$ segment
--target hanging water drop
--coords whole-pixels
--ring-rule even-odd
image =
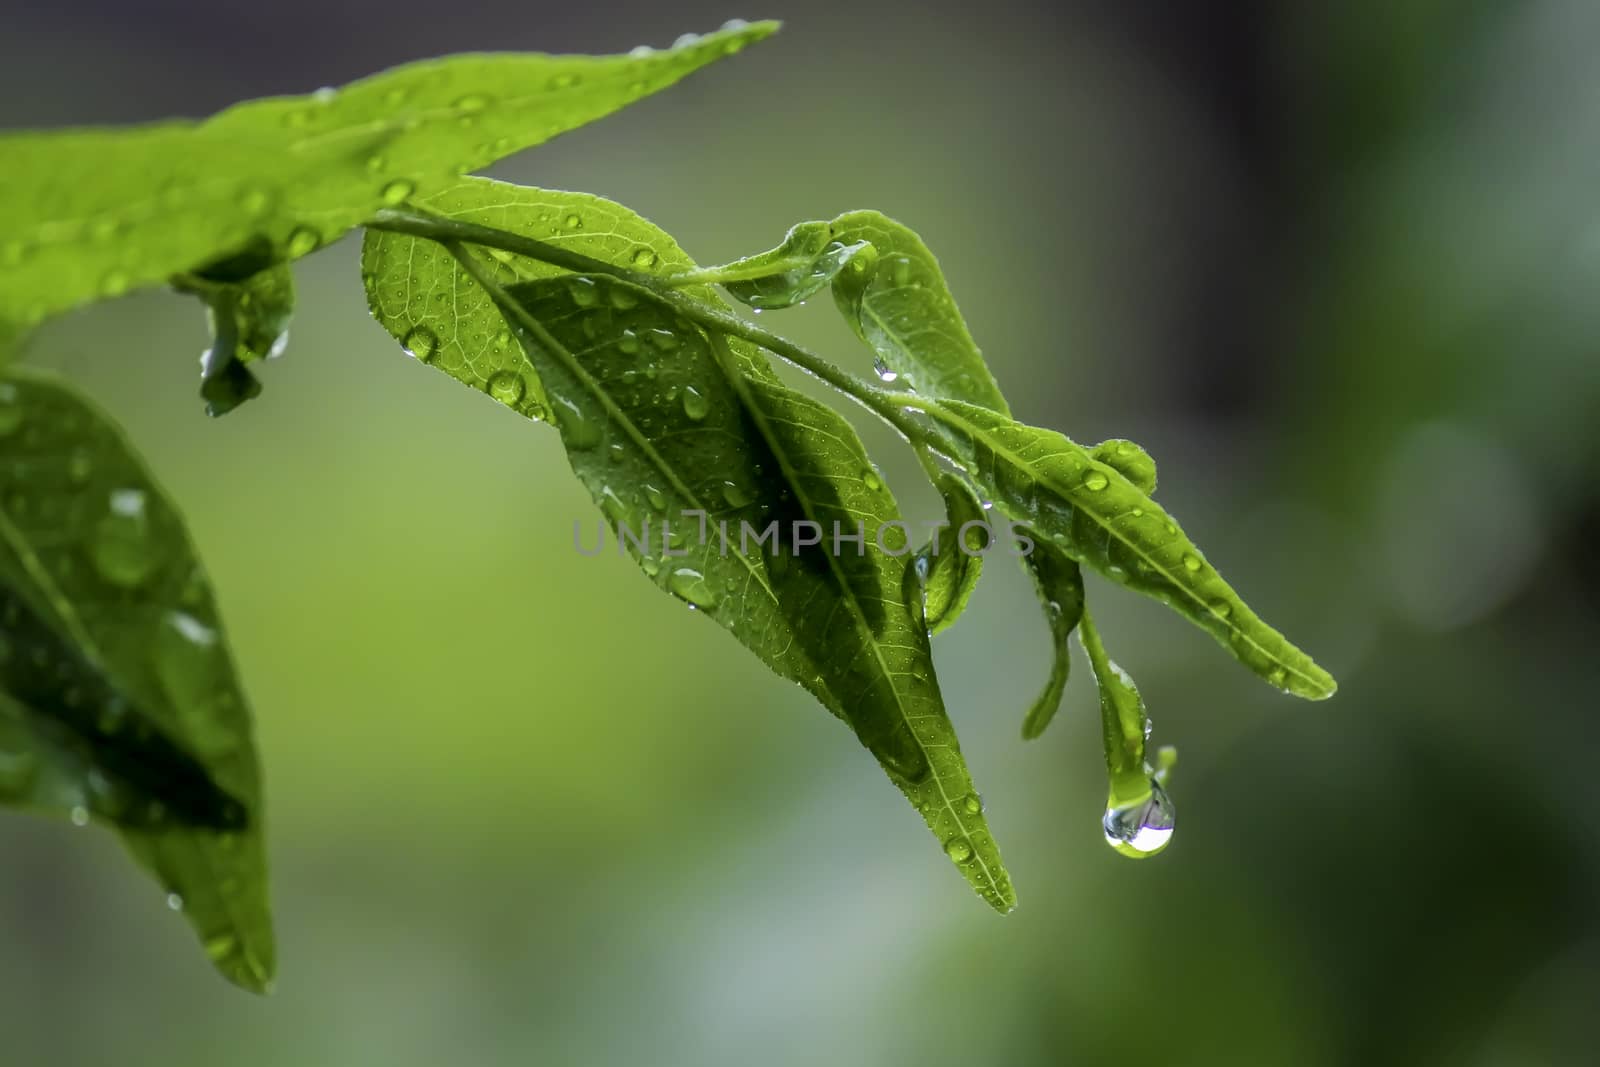
[[[288,255],[292,258],[297,258],[308,254],[316,249],[321,243],[321,237],[317,232],[307,227],[296,227],[290,234],[287,244]]]
[[[1150,793],[1145,797],[1128,804],[1107,806],[1101,825],[1107,843],[1119,853],[1134,858],[1143,858],[1161,851],[1169,842],[1175,827],[1175,812],[1173,804],[1162,785],[1153,778],[1149,780]]]
[[[885,383],[891,383],[896,381],[899,376],[897,372],[891,369],[881,357],[875,357],[873,361],[873,368],[878,377]]]

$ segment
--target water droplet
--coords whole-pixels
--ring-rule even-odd
[[[455,110],[465,113],[475,113],[483,110],[490,104],[490,98],[483,94],[468,94],[457,99],[454,104]]]
[[[268,211],[272,202],[272,194],[267,188],[257,185],[246,185],[239,191],[238,202],[241,211],[246,215],[253,218],[262,216]]]
[[[580,215],[576,213],[570,213],[565,218],[563,224],[566,229],[573,230],[579,229],[583,226],[583,221]]]
[[[84,448],[76,448],[69,457],[67,467],[68,480],[75,486],[81,486],[87,483],[93,471],[93,461],[89,453]]]
[[[405,350],[415,358],[424,363],[430,362],[438,350],[438,337],[427,327],[417,326],[405,334],[402,343]]]
[[[1145,511],[1140,507],[1136,506],[1129,511],[1131,515],[1136,518],[1143,517]]]
[[[753,498],[745,488],[732,481],[724,481],[721,489],[721,493],[727,505],[732,508],[742,508],[748,505]]]
[[[638,306],[638,298],[626,285],[614,284],[609,289],[609,299],[613,308],[623,311],[630,310]]]
[[[686,416],[690,419],[696,421],[704,420],[709,411],[709,400],[692,385],[685,387],[682,393],[682,406]]]
[[[604,436],[602,427],[598,422],[584,414],[571,400],[557,399],[559,408],[557,419],[570,449],[587,450],[597,447],[601,442]]]
[[[655,266],[657,260],[656,254],[647,248],[639,248],[632,254],[632,263],[636,267],[645,271]]]
[[[552,89],[561,90],[572,88],[580,83],[581,77],[578,73],[567,71],[558,74],[552,77],[549,84]]]
[[[222,962],[232,957],[237,953],[239,946],[238,940],[232,934],[221,934],[205,939],[204,948],[209,958],[216,962]]]
[[[316,249],[321,243],[320,235],[314,230],[303,226],[294,229],[289,236],[287,247],[288,255],[294,259],[308,254]]]
[[[81,805],[75,805],[70,809],[69,816],[70,820],[74,826],[82,828],[88,826],[90,819],[90,814],[87,808]]]
[[[719,602],[719,595],[706,581],[702,573],[691,568],[681,567],[673,571],[668,582],[671,592],[687,602],[693,607],[710,610],[716,607]]]
[[[398,205],[415,192],[415,186],[413,182],[402,179],[397,179],[386,184],[381,191],[382,198],[385,203],[391,205]]]
[[[173,911],[181,911],[184,906],[184,901],[181,895],[177,893],[169,893],[166,898],[166,903],[169,909]]]
[[[873,368],[878,377],[886,383],[891,383],[897,380],[899,376],[897,372],[891,369],[882,358],[874,358],[873,363]]]
[[[1100,471],[1091,469],[1084,477],[1083,484],[1085,488],[1096,492],[1106,489],[1109,483],[1107,476]]]
[[[881,479],[874,471],[869,468],[863,472],[862,477],[863,482],[869,491],[876,492],[882,489],[883,485]]]
[[[680,343],[679,338],[672,332],[653,327],[647,334],[648,340],[660,351],[670,351],[677,348]]]
[[[572,280],[569,289],[569,294],[576,305],[583,308],[593,308],[599,303],[599,292],[598,287],[592,278],[579,277]]]
[[[647,58],[655,54],[655,49],[651,46],[641,44],[630,49],[627,53],[629,57],[634,59]]]
[[[1186,570],[1192,573],[1200,570],[1202,565],[1200,560],[1194,554],[1185,554],[1182,558],[1182,563]]]
[[[904,286],[909,283],[911,275],[911,266],[908,257],[897,257],[889,264],[892,281],[897,286]]]
[[[21,428],[25,420],[25,413],[18,397],[15,385],[8,382],[0,382],[0,438],[9,437]]]
[[[107,512],[96,525],[90,546],[90,555],[99,574],[108,583],[121,588],[131,589],[142,585],[154,571],[159,562],[146,509],[146,494],[140,489],[125,488],[115,490],[109,495]]]
[[[1140,801],[1128,805],[1108,807],[1103,817],[1102,826],[1107,843],[1123,855],[1140,858],[1158,853],[1168,844],[1175,827],[1175,811],[1172,802],[1159,782],[1151,778],[1149,795]]]
[[[514,407],[522,401],[526,392],[526,384],[521,374],[510,370],[500,370],[491,375],[486,384],[486,391],[496,400],[510,407]]]
[[[644,491],[647,499],[651,507],[657,511],[661,511],[665,510],[667,502],[665,496],[660,489],[648,483],[644,485]]]
[[[114,269],[103,276],[100,288],[101,294],[106,297],[117,297],[127,292],[130,284],[128,275],[124,271]]]
[[[976,794],[968,794],[964,800],[963,805],[967,813],[975,815],[979,814],[983,811],[984,807],[981,797]]]
[[[388,165],[387,157],[380,153],[370,156],[366,162],[366,168],[369,173],[376,174],[386,169]]]
[[[689,32],[681,35],[675,40],[672,47],[675,49],[680,49],[692,47],[700,43],[702,36],[696,33]]]
[[[1268,676],[1268,681],[1273,685],[1280,688],[1285,688],[1287,680],[1287,674],[1284,668],[1278,667],[1272,670]]]
[[[951,839],[945,843],[944,848],[945,853],[953,862],[962,863],[970,860],[974,852],[967,840],[963,837],[958,836]]]
[[[1226,601],[1218,600],[1212,602],[1210,606],[1214,615],[1221,618],[1227,618],[1231,613],[1231,605]]]

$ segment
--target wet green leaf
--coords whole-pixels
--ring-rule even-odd
[[[615,56],[553,56],[533,53],[469,54],[409,64],[332,91],[244,102],[202,122],[173,121],[137,127],[12,133],[0,138],[0,338],[14,335],[45,317],[81,303],[152,285],[264,239],[280,259],[294,259],[335,240],[382,208],[430,194],[466,173],[604,116],[774,32],[775,22],[731,26],[668,48]]]
[[[1124,586],[1164,602],[1214,636],[1238,660],[1275,687],[1312,700],[1331,696],[1336,687],[1331,676],[1250,610],[1167,513],[1118,470],[1060,434],[1018,423],[987,409],[953,400],[937,405],[956,434],[964,438],[973,477],[1012,517],[1041,531],[1071,557]]]
[[[1080,566],[1039,530],[1024,528],[1033,550],[1026,557],[1039,600],[1044,607],[1052,638],[1052,668],[1046,684],[1029,709],[1024,719],[1021,733],[1025,739],[1034,739],[1041,735],[1055,715],[1065,690],[1071,667],[1070,639],[1084,611],[1084,589]]]
[[[966,480],[952,472],[943,472],[934,482],[945,504],[947,526],[935,532],[917,553],[913,565],[920,570],[926,622],[930,631],[936,633],[952,625],[964,610],[981,576],[984,552],[991,547],[987,513]]]
[[[832,239],[831,225],[821,222],[804,222],[792,227],[781,245],[773,250],[720,266],[690,272],[670,282],[676,285],[687,279],[721,284],[732,297],[757,310],[783,309],[801,303],[830,284],[847,268],[858,274],[870,271],[876,258],[876,251],[865,241],[841,242]]]
[[[833,240],[844,243],[867,241],[877,253],[870,270],[841,272],[833,284],[836,301],[852,329],[869,345],[884,368],[923,395],[960,400],[1006,414],[1010,411],[957,307],[935,256],[912,230],[876,211],[853,211],[830,222]]]
[[[915,805],[966,876],[995,907],[1009,908],[1015,900],[985,822],[965,801],[975,794],[939,696],[924,628],[914,625],[900,595],[909,554],[831,552],[833,521],[847,534],[898,514],[848,423],[781,386],[762,357],[740,340],[708,337],[644,290],[608,277],[562,274],[525,257],[472,250],[473,272],[441,262],[442,246],[378,231],[368,236],[364,258],[373,313],[402,342],[421,328],[440,338],[507,330],[520,352],[439,346],[431,363],[479,389],[499,375],[519,374],[526,390],[539,381],[574,467],[612,527],[653,525],[647,551],[632,538],[627,549],[652,580],[728,630],[777,673],[800,683],[853,728]],[[626,209],[595,197],[470,180],[420,206],[432,213],[534,235],[620,267],[662,274],[696,269],[669,237]],[[475,270],[515,304],[497,323],[488,320]],[[796,545],[796,522],[817,522],[824,546]],[[708,287],[694,284],[684,292],[722,307]],[[672,556],[659,537],[662,521],[673,524]],[[447,301],[409,299],[418,291],[450,293]],[[458,320],[432,310],[444,306],[466,309]]]
[[[0,779],[9,801],[50,808],[81,808],[117,828],[130,850],[182,907],[219,971],[245,988],[262,990],[270,981],[275,963],[262,846],[259,775],[248,710],[236,678],[208,583],[177,513],[107,416],[62,384],[44,375],[14,371],[0,382],[0,536],[0,684],[8,694],[0,711]]]

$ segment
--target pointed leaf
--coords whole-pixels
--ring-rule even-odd
[[[122,129],[78,129],[0,135],[0,338],[82,302],[152,285],[264,238],[282,259],[294,259],[334,240],[382,207],[433,192],[461,175],[604,116],[774,32],[775,22],[730,26],[704,37],[687,36],[671,49],[601,57],[508,53],[469,54],[409,64],[333,91],[244,102],[202,122],[176,121]]]
[[[1033,548],[1026,558],[1029,572],[1033,576],[1038,597],[1045,610],[1052,637],[1052,669],[1046,684],[1031,706],[1024,719],[1021,734],[1026,739],[1034,739],[1041,735],[1055,715],[1065,690],[1071,667],[1070,639],[1084,611],[1084,589],[1080,566],[1037,529],[1024,528]]]
[[[956,434],[964,437],[973,477],[1012,517],[1039,530],[1075,560],[1128,587],[1162,601],[1210,633],[1242,663],[1275,687],[1312,700],[1331,696],[1336,687],[1330,675],[1256,615],[1211,566],[1170,515],[1116,469],[1093,458],[1090,452],[1058,433],[1017,423],[990,410],[947,400],[938,406]]]
[[[934,484],[945,503],[947,526],[937,531],[917,553],[912,566],[918,567],[922,582],[926,622],[930,632],[937,633],[953,624],[964,610],[981,576],[984,552],[990,547],[990,531],[985,510],[965,478],[945,471]]]
[[[269,983],[275,966],[262,843],[259,774],[249,716],[221,630],[211,591],[176,511],[107,416],[62,384],[44,375],[14,371],[0,385],[0,532],[5,533],[0,575],[8,594],[5,640],[31,644],[30,659],[57,659],[63,689],[53,690],[48,677],[7,668],[7,737],[31,736],[28,752],[53,786],[42,795],[33,784],[21,799],[49,805],[72,799],[60,784],[78,769],[86,797],[108,796],[83,805],[115,822],[131,852],[181,904],[219,970],[237,984],[260,991]],[[242,809],[242,815],[208,827],[165,816],[149,802],[170,803],[173,789],[154,784],[165,772],[191,764]],[[137,805],[131,818],[122,801]]]
[[[1009,415],[1007,405],[952,297],[935,256],[911,229],[875,211],[854,211],[831,221],[833,240],[843,243],[866,241],[877,252],[873,269],[860,273],[849,271],[840,274],[834,284],[835,299],[850,326],[870,347],[884,366],[926,396],[957,399]]]

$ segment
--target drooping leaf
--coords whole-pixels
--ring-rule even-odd
[[[267,901],[259,774],[249,715],[221,630],[209,585],[176,511],[107,417],[67,387],[44,375],[14,371],[0,383],[0,582],[6,590],[3,639],[37,669],[6,668],[5,765],[32,767],[15,799],[32,804],[80,806],[114,824],[132,853],[180,903],[218,969],[236,984],[259,991],[267,986],[274,970],[274,947]],[[205,819],[209,804],[201,781],[207,781],[236,808]]]
[[[873,351],[880,364],[924,396],[956,399],[1009,415],[1006,403],[951,295],[935,256],[911,229],[875,211],[853,211],[831,221],[832,240],[846,244],[862,241],[871,244],[877,254],[871,270],[840,272],[834,283],[835,300],[848,323]]]
[[[1044,606],[1052,637],[1052,669],[1045,685],[1028,710],[1022,725],[1022,737],[1034,740],[1044,732],[1058,709],[1069,677],[1071,663],[1070,640],[1084,611],[1084,589],[1080,566],[1038,529],[1024,528],[1032,546],[1027,559],[1038,597]]]
[[[1159,772],[1150,766],[1145,756],[1149,724],[1144,701],[1130,676],[1108,657],[1088,611],[1082,613],[1079,637],[1089,659],[1098,690],[1109,785],[1107,808],[1102,819],[1102,830],[1109,845],[1129,858],[1145,858],[1165,849],[1175,828],[1175,810],[1162,782],[1177,756],[1173,749],[1164,749]]]
[[[731,25],[706,36],[688,35],[670,50],[639,50],[624,56],[553,56],[534,53],[468,54],[406,65],[335,90],[245,102],[202,122],[174,121],[121,129],[78,129],[8,134],[0,142],[0,338],[14,335],[45,317],[86,301],[152,285],[265,239],[279,259],[294,259],[334,240],[382,207],[429,194],[463,174],[604,116],[774,32],[775,22]]]
[[[363,254],[374,315],[402,341],[420,328],[440,337],[505,329],[525,355],[497,348],[490,354],[440,347],[431,364],[474,386],[506,373],[542,382],[575,471],[612,522],[672,521],[683,543],[667,556],[658,536],[644,552],[632,541],[627,549],[658,585],[695,605],[781,675],[799,682],[854,728],[921,812],[963,872],[994,906],[1008,909],[1014,898],[975,796],[938,693],[924,632],[911,630],[899,592],[907,558],[842,556],[795,543],[793,522],[816,522],[831,540],[831,520],[858,511],[843,532],[867,515],[894,511],[886,493],[868,488],[871,469],[848,423],[834,423],[778,384],[763,358],[743,342],[728,338],[725,352],[643,290],[609,278],[565,275],[523,256],[470,252],[475,266],[515,304],[494,324],[465,295],[476,280],[440,261],[442,247],[391,233],[372,233]],[[419,206],[436,215],[532,234],[611,264],[666,274],[695,268],[667,235],[626,209],[594,197],[471,180]],[[406,298],[417,290],[450,293],[449,306],[469,309],[459,322],[431,310],[447,302]],[[682,511],[705,512],[705,544],[696,518],[679,521]],[[723,307],[704,285],[683,291]],[[799,434],[789,422],[804,417],[811,432]],[[537,332],[519,325],[519,314],[536,324]]]
[[[987,514],[968,483],[959,475],[946,471],[934,483],[945,503],[947,526],[936,531],[916,554],[912,565],[918,569],[927,628],[935,634],[952,625],[964,610],[981,576],[984,552],[989,549],[991,537]]]
[[[1018,423],[987,409],[955,401],[943,401],[937,414],[965,443],[974,479],[1013,517],[1044,533],[1072,558],[1119,583],[1164,602],[1214,636],[1238,660],[1273,686],[1310,700],[1330,697],[1337,686],[1330,675],[1256,615],[1222,578],[1169,515],[1118,470],[1058,433]]]
[[[279,356],[286,345],[295,297],[292,273],[287,263],[270,263],[238,278],[226,262],[203,271],[176,277],[173,284],[177,290],[194,294],[206,304],[213,345],[201,356],[201,394],[208,415],[221,416],[260,394],[261,385],[249,368],[250,363]]]

